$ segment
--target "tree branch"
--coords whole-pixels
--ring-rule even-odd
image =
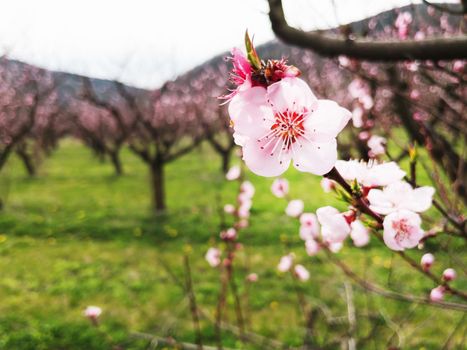
[[[323,56],[334,57],[340,55],[345,55],[349,57],[371,61],[401,61],[409,59],[412,60],[443,60],[467,58],[467,35],[460,35],[447,38],[437,38],[418,40],[407,40],[403,41],[393,40],[377,40],[359,39],[351,40],[344,38],[334,37],[320,33],[319,31],[307,32],[289,26],[286,20],[281,0],[268,0],[270,9],[269,16],[274,33],[282,40],[287,43],[311,50]]]

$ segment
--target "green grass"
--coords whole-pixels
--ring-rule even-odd
[[[207,145],[168,165],[166,172],[169,213],[155,218],[151,213],[147,170],[144,164],[126,149],[123,155],[125,176],[115,178],[110,164],[100,162],[84,147],[72,140],[64,140],[57,151],[45,161],[37,178],[28,178],[17,158],[11,158],[7,168],[0,174],[0,193],[7,201],[0,218],[0,349],[106,349],[119,345],[125,349],[145,349],[148,344],[131,336],[131,332],[144,332],[164,336],[174,336],[177,340],[194,342],[194,335],[188,305],[183,292],[163,266],[162,260],[177,277],[183,278],[182,254],[189,250],[197,302],[207,314],[213,315],[219,289],[219,277],[215,269],[209,268],[203,257],[208,247],[218,241],[219,221],[218,206],[234,202],[237,184],[225,182],[219,171],[220,160]],[[272,180],[248,174],[256,189],[250,227],[240,234],[244,249],[238,254],[236,275],[248,317],[250,330],[295,346],[301,346],[304,334],[302,316],[297,305],[294,283],[290,277],[279,275],[275,268],[281,255],[290,250],[311,272],[311,281],[298,287],[314,307],[325,307],[335,317],[347,317],[343,274],[321,255],[308,258],[298,238],[298,223],[284,215],[285,202],[274,198],[269,190]],[[366,293],[354,285],[353,292],[358,317],[357,338],[364,338],[374,324],[379,324],[377,335],[359,344],[358,348],[383,349],[387,343],[409,349],[440,349],[462,316],[460,312],[397,302]],[[338,256],[357,271],[390,288],[424,296],[435,285],[418,275],[376,240],[363,249],[357,249],[348,244]],[[292,197],[305,199],[307,212],[324,205],[333,205],[345,210],[344,205],[321,190],[318,177],[300,173],[292,169],[285,175],[290,180]],[[436,253],[434,272],[438,274],[454,260],[464,261],[465,246],[454,245],[449,254],[437,251],[437,244],[446,242],[446,236],[442,236],[423,251],[411,251],[410,255],[418,260],[425,250]],[[328,325],[320,313],[316,321],[315,338],[318,343],[341,337],[347,330],[347,324]],[[81,313],[87,305],[100,305],[104,310],[99,328],[91,327]],[[243,345],[229,332],[223,339],[228,347],[263,349],[263,346]],[[202,329],[206,343],[216,344],[211,322],[202,319]],[[466,329],[464,324],[452,337],[452,348],[461,348],[462,336]],[[259,281],[247,289],[243,280],[250,271],[258,273]],[[232,299],[228,298],[228,322],[235,324]],[[464,274],[453,285],[459,288],[467,288]],[[421,172],[421,182],[428,184],[427,176]]]

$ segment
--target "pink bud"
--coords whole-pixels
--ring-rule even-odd
[[[299,199],[295,200],[291,200],[288,205],[285,211],[287,215],[293,217],[297,217],[301,215],[303,211],[304,207],[304,204],[302,200],[297,200]]]
[[[238,166],[232,166],[234,167],[230,168],[226,175],[226,179],[230,181],[231,181],[235,180],[239,178],[241,174],[241,168]]]
[[[421,265],[425,271],[428,271],[431,267],[435,260],[434,256],[430,253],[427,253],[423,255],[421,259]]]
[[[229,229],[222,231],[221,230],[220,237],[223,241],[224,240],[228,241],[235,240],[237,236],[237,231],[233,228],[229,228]]]
[[[288,254],[288,255],[281,257],[280,261],[277,268],[281,272],[285,272],[289,270],[292,266],[293,260],[293,256],[292,254]]]
[[[328,179],[323,177],[323,178],[320,183],[321,186],[324,192],[327,193],[331,192],[335,187],[335,185],[334,181]]]
[[[444,297],[444,288],[443,286],[439,286],[431,290],[430,295],[430,300],[436,302],[441,301]]]
[[[456,279],[457,275],[454,269],[450,268],[446,269],[445,269],[443,273],[443,280],[445,280],[447,282],[451,281],[455,279]]]
[[[258,275],[256,273],[252,273],[247,276],[247,281],[252,282],[257,282],[258,278]]]
[[[289,190],[289,184],[287,180],[286,179],[278,178],[273,183],[271,187],[271,190],[274,195],[279,198],[283,198],[288,194]]]
[[[96,306],[88,306],[84,311],[84,316],[88,318],[95,323],[102,312],[102,310],[100,307]]]
[[[294,267],[294,271],[297,278],[301,281],[306,281],[310,278],[310,274],[309,271],[302,265],[298,264]]]
[[[235,211],[235,207],[231,204],[226,204],[224,207],[224,211],[229,214],[233,214]]]

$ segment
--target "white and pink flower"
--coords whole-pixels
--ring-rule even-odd
[[[221,231],[220,236],[221,239],[224,240],[228,241],[235,240],[237,237],[237,232],[235,228],[229,228],[226,230]]]
[[[411,248],[416,247],[425,234],[421,227],[421,219],[418,214],[408,210],[403,209],[391,213],[384,218],[383,225],[384,230],[383,237],[385,243],[391,250],[401,251],[407,248]]]
[[[422,256],[420,263],[424,270],[427,271],[430,269],[433,264],[435,260],[435,259],[434,255],[430,253],[427,253]]]
[[[295,275],[298,279],[299,280],[303,282],[309,280],[310,276],[310,275],[309,271],[302,265],[299,264],[295,265],[294,270]]]
[[[335,189],[335,182],[327,178],[323,177],[320,182],[320,184],[322,188],[325,193],[328,193]],[[337,166],[337,163],[336,164]]]
[[[356,180],[361,185],[368,188],[386,186],[401,180],[406,174],[395,162],[379,163],[375,161],[366,162],[355,160],[347,160],[349,161],[337,160],[335,167],[346,181],[351,181]]]
[[[263,176],[278,176],[287,170],[292,160],[297,170],[322,175],[331,170],[337,159],[337,148],[336,137],[345,126],[351,117],[351,113],[334,102],[329,100],[318,100],[304,81],[298,78],[288,77],[267,87],[253,87],[235,95],[229,104],[229,113],[233,123],[234,133],[240,136],[243,153],[243,158],[246,164],[255,174]]]
[[[248,282],[252,282],[253,283],[258,281],[258,275],[255,273],[250,273],[246,278]]]
[[[281,258],[277,268],[280,272],[284,272],[289,271],[292,266],[294,257],[292,254],[289,254],[282,257]]]
[[[433,196],[435,191],[433,187],[426,186],[413,189],[411,185],[403,181],[399,181],[390,184],[382,190],[376,189],[371,189],[368,194],[368,199],[370,203],[370,208],[377,213],[385,215],[403,209],[418,213],[426,211],[431,207]]]
[[[362,247],[368,244],[370,240],[370,236],[368,228],[364,226],[364,224],[359,220],[354,220],[350,225],[351,229],[350,236],[353,242],[356,247]]]
[[[321,247],[318,242],[313,239],[309,239],[305,241],[305,247],[306,251],[309,256],[313,256],[317,254],[320,251]]]
[[[100,307],[96,306],[88,306],[84,311],[84,316],[92,320],[97,320],[98,318],[101,314],[102,313],[102,309]]]
[[[385,154],[386,150],[386,145],[387,141],[384,137],[377,135],[372,135],[369,139],[367,143],[368,149],[369,147],[369,152],[368,152],[370,157],[376,157],[376,156]]]
[[[271,188],[272,193],[278,198],[283,198],[288,195],[289,189],[289,184],[287,180],[282,178],[275,179],[272,185]]]
[[[300,227],[299,234],[301,239],[305,241],[317,238],[319,234],[319,223],[317,218],[315,214],[311,213],[304,213],[300,215]]]
[[[345,240],[349,234],[351,230],[351,228],[346,219],[344,215],[335,208],[330,206],[319,208],[316,212],[318,220],[321,225],[321,233],[323,240],[329,243],[339,243]]]
[[[296,200],[291,200],[288,204],[285,210],[285,212],[288,216],[293,217],[299,217],[302,213],[304,208],[304,204],[302,200],[298,199],[294,199]]]
[[[442,276],[444,281],[448,282],[453,280],[456,279],[457,275],[455,270],[452,268],[448,268],[443,271],[443,275]]]
[[[208,263],[211,267],[217,267],[221,262],[221,253],[220,249],[212,247],[210,248],[209,248],[205,256],[205,258]]]
[[[445,292],[445,288],[443,286],[439,286],[437,287],[432,289],[430,293],[430,300],[436,302],[442,301],[444,297]]]
[[[241,174],[241,170],[240,166],[237,165],[230,168],[226,175],[226,179],[230,181],[231,181],[235,180],[239,178]]]

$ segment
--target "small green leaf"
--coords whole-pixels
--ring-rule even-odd
[[[261,67],[261,61],[258,55],[250,38],[247,30],[245,34],[245,43],[247,55],[247,58],[250,63],[255,70],[259,70]]]

